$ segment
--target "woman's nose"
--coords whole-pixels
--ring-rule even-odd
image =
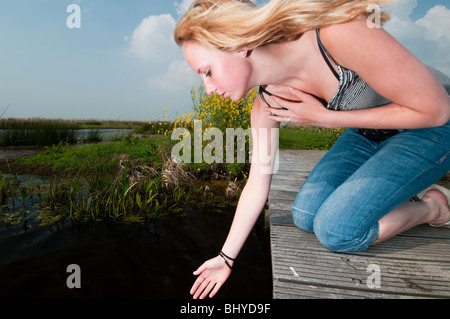
[[[217,88],[216,88],[210,84],[204,83],[205,84],[205,88],[208,95],[212,95],[216,93],[217,92]]]

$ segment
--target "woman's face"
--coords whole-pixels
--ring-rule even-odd
[[[183,46],[184,54],[188,63],[193,70],[202,77],[206,90],[209,95],[216,93],[225,98],[229,98],[235,101],[239,101],[252,87],[249,82],[251,70],[251,66],[248,60],[246,51],[231,53],[224,52],[205,47],[197,41],[187,41]]]

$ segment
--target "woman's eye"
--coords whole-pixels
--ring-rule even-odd
[[[211,76],[211,72],[209,69],[205,76],[205,78],[207,78]]]

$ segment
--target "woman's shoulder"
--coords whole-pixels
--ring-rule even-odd
[[[361,17],[345,23],[327,26],[320,29],[320,37],[321,41],[336,62],[337,63],[342,66],[350,69],[354,61],[355,57],[360,57],[363,55],[371,54],[374,52],[369,52],[371,47],[377,47],[379,48],[387,42],[392,42],[393,38],[381,27],[375,27],[369,23],[365,17]]]
[[[326,26],[320,29],[320,36],[321,40],[324,44],[328,44],[328,46],[332,46],[334,43],[338,43],[345,39],[349,37],[356,37],[360,34],[368,31],[366,30],[370,28],[365,17],[359,17],[359,18],[343,23]]]

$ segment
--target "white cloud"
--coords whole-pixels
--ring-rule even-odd
[[[182,0],[181,3],[175,2],[174,5],[176,9],[177,14],[180,16],[182,16],[189,8],[193,2],[195,0]]]
[[[139,26],[134,31],[131,37],[130,44],[130,49],[141,58],[149,60],[156,60],[155,62],[162,59],[166,60],[172,57],[176,54],[177,46],[173,39],[173,33],[176,23],[171,14],[163,14],[158,16],[150,16],[142,20]]]
[[[192,70],[185,60],[174,60],[169,64],[167,73],[161,75],[150,79],[149,80],[150,85],[156,85],[166,90],[175,91],[184,90],[187,92],[191,89],[194,84],[195,83],[199,82],[199,78],[197,74]]]
[[[438,41],[441,37],[445,37],[450,40],[450,10],[445,7],[441,5],[437,5],[428,11],[426,15],[422,18],[415,22],[418,26],[423,26],[427,31],[426,37],[431,40]]]
[[[199,77],[191,69],[185,60],[182,54],[182,50],[177,46],[173,38],[173,33],[175,28],[176,22],[171,14],[163,14],[158,16],[150,16],[142,20],[138,27],[135,29],[131,37],[124,40],[130,44],[130,50],[135,56],[139,58],[137,61],[147,73],[147,82],[152,91],[157,90],[162,94],[166,93],[174,95],[174,93],[187,92],[187,94],[194,84],[199,82]],[[174,2],[177,14],[182,15],[189,8],[193,0],[183,0],[180,2]]]
[[[198,84],[201,80],[189,66],[185,60],[181,49],[176,44],[173,38],[173,34],[176,22],[172,15],[168,14],[163,14],[158,16],[150,16],[142,20],[131,36],[124,39],[129,46],[130,51],[139,68],[142,72],[143,80],[146,84],[146,90],[151,93],[154,99],[155,107],[158,108],[162,103],[174,112],[183,112],[191,110],[190,91],[194,84]],[[182,2],[174,4],[179,15],[183,14],[183,10],[187,10],[193,0],[183,0]]]
[[[450,76],[450,33],[447,31],[450,30],[450,10],[440,4],[430,9],[425,16],[415,21],[411,17],[412,12],[417,5],[417,0],[404,0],[401,2],[390,6],[386,8],[391,15],[391,20],[386,23],[384,28],[421,60],[426,64],[433,66]]]

